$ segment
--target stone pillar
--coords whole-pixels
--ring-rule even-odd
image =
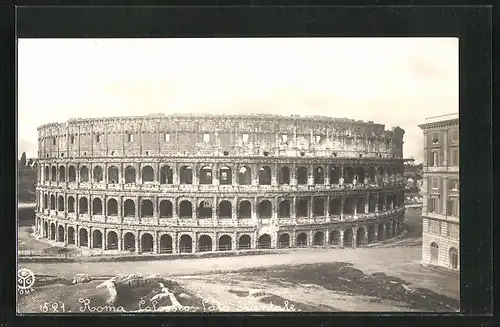
[[[379,201],[379,193],[377,193],[379,192],[375,193],[376,204],[375,205],[375,212],[377,215],[379,211],[378,207]]]
[[[308,200],[308,218],[311,219],[313,218],[313,205],[314,197],[309,197],[307,198]]]
[[[197,222],[198,216],[198,211],[197,213],[198,207],[198,198],[194,198],[192,202],[193,203],[192,208],[192,219],[194,219],[196,224],[199,222]]]
[[[68,244],[68,227],[66,222],[64,225],[64,243],[66,247]]]
[[[212,218],[214,226],[218,226],[219,222],[219,218],[218,201],[218,197],[216,196],[215,195],[213,199],[212,212]]]
[[[357,219],[357,200],[355,197],[353,201],[354,202],[353,209],[354,220],[355,219]]]
[[[308,172],[307,177],[308,175],[307,185],[314,185],[314,165],[306,165]]]
[[[214,163],[213,167],[212,168],[212,184],[215,186],[219,186],[220,184],[220,182],[219,177],[220,179],[219,167],[218,163]]]
[[[234,200],[232,203],[232,208],[231,206],[232,211],[231,212],[233,223],[237,223],[238,217],[238,197],[236,196],[235,195]]]
[[[294,220],[294,224],[298,223],[297,222],[296,211],[296,197],[294,196],[290,199],[292,199],[291,204],[291,215],[290,215],[293,220]]]
[[[79,239],[80,231],[78,224],[75,228],[75,245],[76,247],[80,247],[80,237]]]
[[[173,254],[177,254],[179,253],[179,249],[178,244],[179,243],[178,234],[177,232],[174,232],[172,236],[172,252]]]
[[[180,169],[178,164],[176,163],[175,163],[172,168],[173,170],[173,174],[172,179],[173,185],[179,185],[180,183]]]
[[[296,171],[297,169],[295,161],[293,164],[292,162],[292,166],[290,170],[290,186],[294,186],[297,185],[297,175]]]
[[[123,236],[122,238],[123,231],[119,230],[117,234],[118,249],[119,251],[123,251]]]
[[[324,185],[329,185],[330,183],[330,171],[329,166],[330,165],[326,164],[324,166],[323,164],[324,174]]]
[[[344,212],[344,207],[345,197],[343,195],[339,198],[341,199],[340,204],[340,220],[343,221],[344,219],[344,215],[343,210]]]
[[[259,166],[257,164],[253,164],[252,167],[251,177],[252,179],[251,185],[253,186],[257,186],[259,181]]]
[[[141,253],[140,242],[140,235],[141,237],[140,231],[137,231],[135,237],[136,235],[135,240],[135,253]]]
[[[234,232],[231,239],[231,249],[234,250],[232,251],[237,250],[237,234],[238,233]]]
[[[365,247],[368,243],[368,230],[369,226],[365,226],[364,231],[364,240],[363,245],[365,245]]]
[[[352,239],[352,248],[356,248],[357,236],[357,232],[358,228],[356,227],[353,228]]]
[[[105,227],[102,233],[102,242],[101,246],[102,250],[106,250],[107,246],[107,230]]]
[[[278,168],[278,164],[276,163],[272,166],[271,177],[271,185],[273,186],[277,186],[278,184],[278,179],[277,177],[279,172]]]
[[[212,247],[211,251],[214,252],[216,252],[218,248],[218,238],[221,236],[217,235],[217,232],[213,232],[213,236],[212,234],[213,239],[212,243]]]
[[[252,214],[251,212],[252,221],[255,223],[257,223],[258,219],[257,214],[257,204],[258,198],[256,197],[254,197],[253,202],[254,203],[251,203]]]
[[[378,242],[378,232],[379,224],[374,224],[374,243]]]
[[[328,211],[330,196],[329,194],[325,200],[324,198],[324,217],[328,218],[327,219],[328,222],[330,219]]]
[[[325,232],[325,245],[331,244],[330,243],[330,230],[327,228]]]
[[[238,165],[234,165],[230,166],[229,165],[227,166],[231,168],[231,184],[233,187],[238,185],[238,181],[239,167]]]
[[[272,214],[272,225],[277,225],[278,223],[278,211],[279,205],[278,201],[279,201],[277,196],[275,196],[273,200],[272,207],[273,207]]]
[[[93,227],[89,227],[88,230],[88,246],[89,248],[93,248]]]
[[[443,141],[443,145],[442,149],[443,153],[443,158],[442,165],[440,166],[447,167],[448,167],[448,130],[445,130],[444,132]]]
[[[369,194],[370,193],[366,194],[365,201],[365,214],[369,214],[369,202],[370,198]]]
[[[192,174],[192,179],[193,185],[199,185],[199,167],[198,163],[193,163]]]
[[[178,199],[177,197],[172,200],[172,215],[175,220],[178,220],[179,218],[179,207],[178,209],[179,203]]]
[[[443,179],[442,190],[443,188],[442,196],[442,200],[441,198],[442,204],[442,211],[441,211],[443,215],[448,215],[447,209],[448,193],[448,177],[444,177]]]
[[[152,233],[153,239],[153,248],[152,250],[154,254],[159,253],[158,248],[159,250],[158,243],[158,231],[157,233],[156,231]]]
[[[343,185],[344,183],[345,169],[344,165],[340,165],[340,172],[339,185]]]
[[[340,248],[344,248],[344,230],[342,229],[339,230],[340,235],[339,240],[339,244]]]

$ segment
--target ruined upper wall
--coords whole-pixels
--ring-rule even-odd
[[[81,157],[183,155],[216,156],[220,155],[239,156],[259,155],[278,156],[330,156],[402,158],[402,142],[404,131],[398,127],[388,132],[383,124],[345,119],[315,116],[239,115],[160,115],[135,117],[118,117],[87,119],[71,119],[65,123],[51,123],[39,127],[39,158]]]

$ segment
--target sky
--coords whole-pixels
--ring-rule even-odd
[[[404,157],[414,157],[418,163],[423,160],[423,135],[418,125],[427,117],[458,112],[459,88],[458,38],[175,38],[165,39],[18,39],[18,157],[25,151],[28,158],[37,156],[37,126],[52,122],[64,122],[71,118],[183,113],[243,114],[248,113],[319,115],[368,121],[385,124],[387,129],[397,126],[405,129]]]

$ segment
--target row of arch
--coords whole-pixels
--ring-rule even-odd
[[[451,247],[448,252],[448,263],[451,269],[458,269],[459,263],[459,258],[458,251],[455,247]],[[439,246],[436,242],[432,242],[430,245],[430,262],[433,264],[439,264],[440,255],[439,254]]]
[[[402,205],[402,197],[392,194],[377,197],[373,194],[369,194],[367,203],[365,197],[332,198],[327,204],[327,199],[319,197],[297,197],[295,201],[295,217],[308,217],[310,209],[313,216],[338,215],[342,214],[351,215],[357,213],[368,213],[381,212],[385,209],[390,209]],[[143,198],[140,203],[139,212],[137,212],[135,200],[126,199],[123,204],[123,210],[120,214],[118,201],[112,197],[106,201],[106,212],[101,198],[95,196],[92,200],[91,210],[93,215],[122,216],[127,217],[153,217],[155,213],[153,201]],[[278,218],[288,218],[292,216],[292,201],[282,198],[275,209],[272,201],[264,199],[258,202],[256,209],[257,216],[263,218],[271,218],[276,209]],[[170,200],[160,200],[158,210],[158,216],[162,218],[169,218],[174,216],[175,208],[180,218],[188,218],[193,217],[193,203],[189,200],[182,200],[176,209]],[[233,205],[231,201],[223,200],[217,204],[217,215],[221,218],[233,218],[234,214],[241,218],[252,218],[252,205],[250,201],[244,200],[239,202],[236,212],[233,214]],[[43,208],[63,212],[67,209],[67,213],[76,213],[75,196],[68,196],[66,209],[64,196],[60,195],[56,198],[55,194],[43,194]],[[209,218],[213,216],[214,210],[212,201],[200,200],[195,206],[197,216],[201,218]],[[83,196],[78,198],[78,214],[88,214],[90,210],[88,198]],[[312,209],[309,208],[309,201],[312,201]]]
[[[399,169],[395,167],[391,168],[371,167],[367,169],[363,167],[350,167],[328,166],[329,172],[325,174],[325,166],[315,166],[312,171],[313,184],[339,184],[340,178],[344,177],[344,183],[352,183],[355,179],[363,184],[366,177],[370,183],[381,179],[381,176],[401,173]],[[169,166],[164,164],[156,175],[153,167],[146,165],[141,169],[142,182],[158,182],[162,184],[174,184],[174,170]],[[68,166],[68,174],[66,178],[66,167],[44,166],[44,181],[77,182],[76,167]],[[239,185],[252,185],[252,170],[247,166],[241,166],[236,175],[236,180]],[[199,184],[213,184],[213,168],[206,164],[197,171]],[[179,184],[193,184],[194,175],[192,166],[184,165],[179,168]],[[233,170],[228,166],[224,165],[219,168],[218,179],[221,185],[233,185]],[[272,169],[265,165],[258,168],[258,185],[270,185],[272,181]],[[288,166],[281,166],[277,174],[277,183],[282,185],[291,183],[292,173]],[[309,176],[309,168],[305,166],[298,166],[295,174],[298,186],[308,184]],[[130,165],[124,169],[123,177],[124,183],[137,183],[137,170]],[[118,167],[111,166],[107,168],[107,183],[120,183],[120,172]],[[92,171],[92,179],[96,182],[104,182],[104,172],[102,166],[95,166]],[[79,168],[79,182],[90,182],[90,172],[86,165]]]
[[[56,225],[52,222],[49,230],[49,222],[45,221],[43,224],[42,237],[52,240],[82,247],[87,247],[96,249],[111,250],[139,251],[143,253],[150,253],[155,251],[159,253],[174,253],[173,238],[168,234],[163,234],[159,239],[158,249],[155,249],[153,236],[149,233],[143,233],[138,241],[132,232],[124,233],[122,244],[119,244],[119,238],[116,231],[108,231],[106,237],[106,244],[104,244],[103,233],[97,229],[92,232],[91,244],[87,229],[81,227],[78,233],[78,245],[76,241],[75,228],[70,226],[66,232],[63,226],[59,225],[56,230]],[[298,232],[292,245],[290,233],[282,232],[277,239],[276,247],[281,248],[315,246],[322,246],[328,244],[337,246],[350,247],[362,246],[394,237],[399,233],[399,222],[393,221],[383,224],[379,224],[377,231],[375,225],[369,225],[365,227],[357,227],[355,232],[351,227],[343,230],[334,230],[329,233],[328,242],[324,231],[315,231],[310,240],[307,232]],[[247,234],[240,235],[235,243],[230,235],[224,234],[214,243],[211,236],[204,234],[198,238],[198,242],[194,243],[192,237],[187,234],[182,234],[179,239],[178,252],[182,253],[201,252],[217,250],[221,251],[240,250],[252,248],[251,236]],[[260,249],[274,248],[270,234],[263,234],[258,239],[255,246]],[[194,250],[195,243],[198,247]]]

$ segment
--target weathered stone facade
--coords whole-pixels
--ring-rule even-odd
[[[107,250],[131,250],[139,252],[170,253],[322,245],[359,246],[398,235],[403,228],[404,206],[404,185],[402,149],[404,131],[400,127],[386,132],[383,125],[352,120],[321,117],[289,117],[269,115],[225,116],[205,115],[152,116],[93,119],[74,119],[62,124],[50,124],[39,127],[39,154],[36,226],[41,236],[70,244]]]
[[[433,264],[456,270],[460,270],[459,247],[460,240],[459,229],[459,122],[458,114],[427,118],[425,123],[418,126],[424,131],[424,160],[423,183],[423,207],[422,211],[423,227],[422,263],[427,264]]]

